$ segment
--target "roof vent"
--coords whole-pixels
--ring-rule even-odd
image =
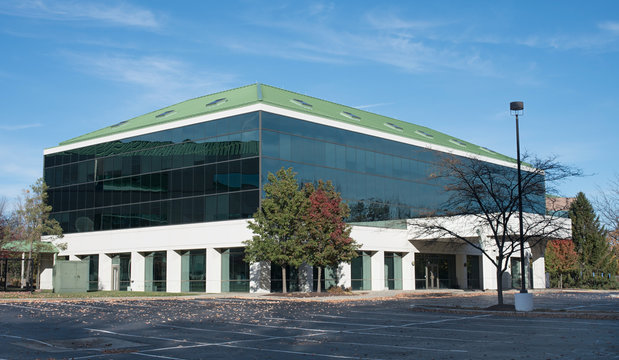
[[[290,101],[295,104],[307,109],[312,109],[312,105],[311,104],[304,101],[300,99],[291,99]]]
[[[466,143],[463,142],[463,141],[456,139],[450,139],[449,141],[454,144],[462,147],[466,147]]]
[[[339,114],[345,117],[353,120],[360,121],[361,119],[360,117],[351,113],[346,111],[343,111]]]
[[[116,124],[109,126],[113,128],[116,127],[120,126],[128,122],[128,120],[124,120],[126,121],[122,121]]]
[[[384,123],[384,125],[395,130],[399,131],[403,131],[403,128],[399,126],[392,123]]]
[[[429,138],[434,138],[434,136],[433,135],[421,130],[416,130],[415,133],[424,137]]]
[[[228,101],[227,98],[220,98],[206,104],[206,107],[210,107],[219,105]]]
[[[156,115],[156,118],[159,118],[166,117],[172,114],[176,113],[176,111],[174,110],[168,110]]]

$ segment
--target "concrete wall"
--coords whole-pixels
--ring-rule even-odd
[[[181,292],[181,250],[206,249],[206,293],[221,293],[221,249],[243,247],[243,242],[251,237],[246,220],[227,221],[146,228],[67,234],[62,240],[68,247],[58,255],[76,259],[83,255],[99,254],[99,289],[110,290],[112,286],[112,254],[131,253],[131,290],[136,291],[144,291],[145,266],[144,255],[154,251],[165,251],[167,255],[166,287],[168,292]],[[469,245],[447,240],[438,241],[409,239],[410,232],[403,229],[390,229],[354,226],[350,235],[362,245],[361,250],[371,252],[371,290],[385,290],[384,252],[396,252],[402,255],[402,288],[406,290],[415,289],[415,253],[455,254],[456,258],[456,275],[458,287],[467,288],[466,267],[466,255],[481,255],[480,251]],[[270,292],[270,265],[266,263],[250,264],[250,292]],[[496,289],[496,280],[495,267],[485,256],[481,256],[481,286],[485,289]],[[543,256],[535,254],[533,263],[534,287],[544,287],[544,267]],[[338,269],[338,286],[351,287],[351,264],[341,264]],[[312,267],[304,267],[302,288],[309,291],[312,286]],[[41,276],[41,287],[51,287],[51,276]],[[492,254],[492,244],[486,241],[485,245]]]

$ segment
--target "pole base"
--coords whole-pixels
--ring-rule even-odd
[[[516,293],[515,296],[515,310],[518,311],[528,312],[533,310],[533,297],[531,293]]]

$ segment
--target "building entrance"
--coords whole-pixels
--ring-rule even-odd
[[[429,289],[435,289],[439,288],[439,268],[438,264],[431,263],[426,265],[425,269],[426,273],[426,288]]]
[[[445,254],[433,254],[415,253],[415,279],[416,289],[426,289],[449,288],[453,288],[457,287],[455,263],[455,255]]]

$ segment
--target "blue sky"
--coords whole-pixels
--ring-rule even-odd
[[[260,82],[426,126],[515,157],[515,124],[508,110],[510,101],[525,101],[525,112],[520,124],[522,150],[543,157],[554,155],[563,163],[581,168],[588,175],[560,185],[561,194],[571,196],[581,190],[591,197],[618,173],[619,93],[619,1],[467,1],[401,2],[352,1],[324,2],[228,1],[7,1],[0,2],[0,105],[0,195],[12,199],[42,174],[42,149],[55,146],[59,142],[187,99],[256,82]]]

